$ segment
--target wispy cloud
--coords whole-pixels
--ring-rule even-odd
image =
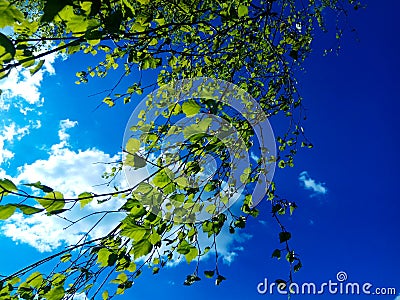
[[[8,77],[0,80],[0,117],[2,121],[0,125],[0,165],[13,158],[15,155],[12,149],[12,145],[16,140],[19,141],[25,136],[29,134],[31,129],[37,129],[41,127],[41,123],[38,117],[41,114],[34,110],[43,104],[44,100],[40,91],[40,87],[44,77],[46,74],[51,75],[55,74],[55,70],[53,66],[56,58],[56,53],[47,57],[42,69],[38,71],[35,75],[31,76],[29,70],[19,69],[18,68],[12,69]],[[25,117],[29,114],[29,118]],[[20,120],[19,116],[23,117]]]
[[[62,152],[63,149],[67,149],[68,145],[69,147],[69,142],[70,134],[66,132],[70,129],[75,127],[79,123],[76,121],[72,121],[68,119],[66,119],[60,121],[60,127],[58,131],[58,135],[60,142],[51,146],[51,150],[54,154],[55,153],[60,150]]]
[[[5,141],[0,135],[0,165],[6,161],[14,157],[14,153],[7,149],[6,149],[5,145]]]
[[[322,195],[327,194],[328,190],[325,185],[325,183],[318,182],[310,177],[307,171],[304,171],[300,173],[298,178],[301,185],[304,189],[309,190],[313,192],[314,193],[309,196],[312,197],[318,195]]]
[[[395,300],[400,300],[400,293],[399,296],[396,297]]]
[[[72,121],[68,119],[66,119],[60,121],[60,128],[58,132],[58,134],[60,141],[66,141],[68,140],[70,136],[67,132],[68,129],[75,127],[78,123],[77,121]]]
[[[15,122],[11,122],[4,126],[0,131],[0,165],[10,159],[14,157],[14,153],[10,150],[8,146],[9,146],[16,140],[20,140],[29,133],[31,128],[38,128],[39,123],[35,123],[31,122],[27,126],[19,127]]]

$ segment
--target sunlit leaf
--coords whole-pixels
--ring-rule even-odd
[[[5,220],[11,217],[14,213],[16,209],[16,206],[14,205],[7,204],[5,205],[0,205],[0,220]]]
[[[30,286],[31,286],[37,289],[38,288],[42,285],[43,281],[43,277],[41,273],[39,272],[34,272],[26,279],[26,283]]]
[[[244,5],[240,5],[238,8],[238,15],[239,17],[243,17],[248,15],[248,7]]]
[[[64,197],[62,193],[58,192],[51,192],[47,194],[42,198],[36,198],[36,199],[42,206],[42,207],[46,209],[46,211],[50,213],[56,211],[61,210],[64,208],[65,204]]]
[[[64,298],[65,292],[64,287],[62,286],[57,286],[53,288],[48,292],[43,296],[45,296],[47,300],[60,300]]]
[[[153,247],[153,245],[147,240],[142,240],[138,242],[133,244],[133,248],[131,252],[134,256],[135,259],[139,258],[146,255],[150,253]]]
[[[92,202],[93,198],[94,198],[92,194],[88,192],[83,192],[85,193],[81,193],[78,197],[80,203],[80,207],[83,208],[91,202]]]
[[[45,185],[42,185],[40,181],[39,181],[35,183],[33,183],[23,184],[26,186],[33,187],[41,190],[46,193],[49,193],[53,191],[53,189],[52,188]]]
[[[200,112],[201,107],[193,100],[186,101],[188,102],[183,103],[182,108],[183,113],[184,113],[189,117],[195,115]]]
[[[20,204],[16,205],[16,206],[22,213],[26,215],[30,215],[38,213],[43,211],[43,209],[26,205]]]

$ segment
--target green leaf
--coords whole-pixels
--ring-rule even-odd
[[[189,117],[195,115],[200,111],[201,107],[193,100],[186,101],[188,102],[183,103],[182,108],[183,113],[184,113]]]
[[[206,212],[212,215],[216,212],[216,206],[215,204],[212,204],[208,205],[205,209]]]
[[[136,271],[137,267],[135,263],[133,262],[132,261],[127,269],[128,271],[132,273]]]
[[[180,244],[179,242],[178,248],[177,246],[176,250],[179,254],[183,254],[185,255],[189,253],[190,251],[191,245],[185,240],[183,240]]]
[[[126,151],[131,154],[135,154],[138,150],[139,151],[141,143],[138,139],[132,138],[130,138],[127,143],[126,146]]]
[[[279,249],[275,249],[273,253],[272,254],[272,258],[276,257],[278,259],[282,258],[281,257],[281,251]]]
[[[33,187],[41,190],[46,193],[49,193],[53,191],[53,189],[45,185],[42,185],[40,181],[39,181],[35,183],[33,183],[23,184],[26,186]]]
[[[66,275],[59,273],[57,273],[53,275],[51,282],[53,286],[58,286],[63,285],[66,279]]]
[[[222,275],[218,275],[216,280],[215,283],[217,286],[221,284],[222,282],[223,281],[227,279],[223,276]]]
[[[11,204],[7,204],[5,205],[1,205],[0,208],[0,220],[5,220],[11,217],[14,213],[16,209],[16,206]]]
[[[124,208],[130,210],[130,216],[136,219],[137,218],[138,218],[145,215],[147,212],[141,202],[135,199],[129,199],[125,205],[124,204]]]
[[[83,192],[85,193],[81,193],[78,197],[80,203],[80,207],[83,208],[87,205],[93,200],[93,196],[92,194],[88,192]]]
[[[44,295],[47,300],[59,300],[63,299],[64,295],[65,295],[65,291],[63,286],[57,286],[53,288],[48,292]]]
[[[108,300],[109,298],[109,294],[107,290],[105,290],[102,294],[102,299],[104,300]]]
[[[134,191],[135,194],[139,194],[138,193],[142,194],[146,194],[150,193],[153,189],[153,186],[145,182],[141,182]]]
[[[128,282],[128,277],[125,273],[122,273],[118,274],[117,278],[111,281],[111,283],[120,284],[122,284],[126,282],[127,280]]]
[[[8,39],[8,37],[1,33],[0,34],[0,62],[2,61],[7,62],[11,61],[14,57],[16,53],[15,47],[14,46],[10,39]]]
[[[156,232],[152,233],[149,237],[149,241],[154,245],[160,242],[161,240],[161,236]]]
[[[15,206],[25,215],[30,215],[38,213],[43,211],[43,209],[38,208],[29,206],[27,205],[19,204]]]
[[[290,240],[291,236],[291,233],[289,232],[280,232],[279,235],[280,243],[283,243],[289,240]]]
[[[238,228],[245,228],[246,223],[246,219],[244,217],[240,217],[239,219],[234,222],[234,225]]]
[[[19,295],[20,298],[25,299],[30,299],[34,298],[33,295],[33,290],[27,283],[23,282],[18,287],[17,291]],[[5,296],[3,295],[2,295],[3,297]]]
[[[294,211],[297,207],[296,203],[291,203],[290,206],[290,215],[292,215]]]
[[[187,187],[188,185],[189,187],[189,182],[187,178],[185,177],[181,177],[183,176],[179,177],[174,180],[178,185],[179,186],[183,188]]]
[[[30,70],[30,74],[33,76],[35,74],[41,69],[44,64],[45,60],[40,60],[38,64]]]
[[[298,60],[299,56],[298,50],[296,50],[292,49],[289,54],[289,56],[293,58],[294,60]]]
[[[24,19],[24,15],[13,5],[9,2],[5,0],[1,0],[0,3],[0,28],[4,28],[5,27],[14,25],[15,21],[22,22]]]
[[[204,271],[204,276],[205,274],[206,278],[212,278],[214,276],[215,272],[214,270],[210,271]]]
[[[294,271],[297,272],[302,268],[302,264],[300,261],[295,265],[294,266]]]
[[[288,262],[293,263],[295,260],[294,251],[289,251],[286,255],[286,259]]]
[[[133,254],[135,259],[139,258],[146,255],[150,253],[153,247],[153,245],[147,240],[145,239],[133,244],[133,248],[131,252],[131,254]]]
[[[72,0],[46,0],[45,3],[43,10],[43,15],[41,19],[42,22],[52,22],[54,18],[66,5],[71,4],[72,4]]]
[[[147,229],[134,223],[134,220],[129,216],[122,221],[122,226],[121,235],[124,236],[128,237],[134,240],[135,241],[140,241],[149,231],[149,229]]]
[[[73,256],[69,253],[67,253],[60,257],[61,262],[65,262],[64,263],[69,261],[72,257]]]
[[[165,188],[168,184],[172,183],[173,178],[174,180],[174,174],[168,168],[164,168],[156,174],[153,179],[153,181],[152,181],[155,186],[161,188]]]
[[[115,102],[113,101],[111,97],[105,97],[103,100],[103,102],[109,106],[110,107],[111,107],[115,106]]]
[[[191,246],[189,251],[185,256],[187,263],[189,263],[196,258],[197,258],[197,257],[199,253],[197,248],[193,246]]]
[[[18,191],[18,190],[14,183],[11,181],[7,179],[2,179],[4,180],[0,180],[0,193],[4,193],[2,194],[6,195],[10,192],[14,192]]]
[[[238,8],[238,15],[239,17],[243,17],[248,15],[248,7],[244,5],[240,5]]]
[[[51,213],[63,209],[65,205],[64,197],[62,193],[58,192],[52,192],[47,194],[46,194],[44,198],[36,198],[37,201],[45,208],[47,212]]]
[[[73,33],[77,33],[82,34],[89,30],[93,28],[97,25],[97,22],[93,19],[89,19],[85,16],[76,14],[75,13],[74,7],[71,5],[67,5],[59,12],[55,18],[56,22],[63,21],[66,23],[66,30]]]
[[[128,154],[125,159],[124,164],[128,166],[134,167],[136,169],[142,168],[146,166],[147,163],[145,159],[136,154],[133,155],[129,154]]]
[[[202,279],[200,278],[196,275],[192,274],[194,275],[188,275],[184,283],[184,285],[189,286],[193,284],[194,282],[199,281]]]
[[[191,138],[193,136],[200,134],[206,134],[210,125],[211,125],[212,121],[212,119],[210,118],[206,118],[197,123],[198,124],[193,124],[183,129],[184,138],[187,139]]]
[[[41,273],[39,272],[33,272],[26,280],[26,282],[28,285],[37,289],[42,285],[43,281],[43,277]]]
[[[10,284],[12,285],[15,285],[21,281],[21,278],[20,278],[16,276],[14,277],[13,277],[6,282]]]
[[[113,266],[117,260],[119,256],[111,252],[106,248],[101,248],[97,254],[98,255],[97,260],[98,263],[103,267],[109,266]]]

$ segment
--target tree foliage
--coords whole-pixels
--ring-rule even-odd
[[[56,0],[14,1],[0,0],[0,39],[0,77],[6,77],[12,69],[28,68],[33,76],[43,65],[47,55],[54,53],[65,55],[81,54],[94,56],[96,63],[77,71],[77,84],[86,83],[93,77],[105,78],[111,70],[119,70],[121,78],[101,101],[110,106],[129,102],[138,95],[154,91],[158,87],[176,88],[176,84],[196,78],[210,78],[204,82],[208,87],[215,82],[232,82],[239,88],[243,106],[254,113],[246,116],[231,108],[228,102],[220,101],[210,92],[207,97],[202,93],[196,95],[196,84],[189,85],[191,100],[173,93],[174,102],[164,102],[172,95],[162,96],[153,93],[147,98],[145,108],[135,115],[124,140],[124,157],[107,177],[111,178],[126,168],[137,171],[149,166],[152,171],[146,178],[124,190],[111,191],[107,194],[98,194],[94,191],[84,191],[75,199],[64,198],[62,192],[37,182],[18,187],[8,179],[0,180],[0,219],[5,220],[18,211],[26,215],[42,213],[48,216],[60,215],[78,204],[83,208],[92,201],[105,202],[118,198],[125,201],[117,213],[124,213],[123,221],[102,238],[86,239],[0,280],[0,297],[6,299],[30,299],[37,298],[56,299],[71,298],[82,291],[92,297],[101,295],[104,300],[125,292],[147,264],[156,273],[178,254],[189,262],[194,262],[194,273],[187,276],[184,284],[189,286],[200,279],[199,260],[213,249],[217,260],[214,269],[204,271],[204,278],[214,278],[219,285],[226,278],[219,272],[216,236],[224,229],[232,234],[245,227],[247,219],[259,215],[252,190],[263,179],[270,188],[262,193],[262,198],[271,202],[271,211],[281,230],[277,240],[284,246],[272,252],[272,257],[285,256],[293,271],[301,269],[300,259],[288,244],[291,236],[278,217],[287,212],[292,214],[297,205],[278,196],[265,165],[276,162],[279,167],[293,166],[298,147],[313,147],[306,138],[300,123],[304,114],[297,88],[296,73],[311,52],[313,38],[326,29],[325,18],[337,20],[350,9],[358,9],[361,5],[353,0],[310,0],[306,1],[284,0],[253,1],[177,0],[86,0]],[[278,151],[261,149],[256,128],[264,120],[258,115],[254,115],[255,107],[244,95],[251,95],[255,100],[255,104],[266,117],[287,116],[289,127],[286,133],[277,137]],[[257,153],[258,159],[252,162],[235,177],[233,169],[241,167],[231,164],[242,151]],[[199,162],[210,156],[217,160],[215,175],[201,184],[205,170]],[[225,206],[236,196],[240,187],[240,210],[220,209],[219,204]],[[47,274],[38,271],[40,265],[57,260],[54,270]],[[127,76],[133,83],[125,90],[120,91],[120,81]],[[157,79],[150,83],[142,79],[147,72]],[[199,243],[199,235],[207,236],[209,244],[204,245]],[[109,291],[102,291],[108,281],[116,287]],[[147,117],[154,108],[160,113],[153,119]],[[227,183],[233,183],[234,189],[226,191]],[[336,27],[339,38],[343,28]],[[216,119],[221,127],[213,128]],[[232,128],[236,135],[230,137]],[[220,93],[219,98],[229,97]]]

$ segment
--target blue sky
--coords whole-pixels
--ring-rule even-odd
[[[397,1],[386,1],[385,5],[370,0],[367,9],[356,14],[349,20],[358,30],[359,43],[351,33],[345,36],[340,54],[322,57],[319,43],[306,66],[306,72],[299,74],[300,89],[308,115],[304,128],[314,145],[313,149],[300,151],[296,158],[294,168],[277,171],[275,177],[281,195],[298,202],[299,207],[293,218],[286,218],[285,222],[293,235],[292,244],[300,255],[304,266],[294,277],[295,282],[313,282],[320,283],[335,279],[338,272],[345,271],[352,282],[370,282],[376,287],[395,287],[400,294],[400,262],[397,257],[400,252],[399,230],[400,226],[398,188],[400,161],[398,157],[399,137],[398,113],[400,109],[398,98],[399,43],[397,15],[400,5]],[[72,195],[102,182],[100,176],[108,167],[94,162],[115,160],[121,148],[124,129],[135,104],[117,105],[111,109],[105,105],[95,110],[102,97],[91,95],[110,87],[117,74],[112,74],[109,83],[94,81],[88,85],[74,85],[74,74],[87,64],[88,58],[77,56],[64,61],[49,59],[45,69],[31,78],[20,74],[0,82],[0,87],[3,91],[0,100],[0,177],[10,176],[19,181],[41,181],[51,186],[63,188],[65,193]],[[194,270],[184,262],[164,270],[155,276],[147,274],[139,278],[123,298],[139,297],[148,295],[178,299],[229,298],[256,299],[260,298],[285,299],[279,295],[258,295],[256,287],[259,282],[287,277],[287,263],[270,258],[272,251],[279,246],[278,228],[270,216],[270,205],[263,202],[259,218],[252,220],[237,238],[223,235],[221,245],[221,272],[228,280],[218,287],[206,279],[191,287],[184,287],[182,283],[186,275]],[[65,243],[74,242],[89,223],[83,223],[65,235],[63,229],[66,225],[61,220],[25,219],[18,215],[11,221],[1,224],[0,274],[5,274],[36,260]],[[369,298],[396,299],[392,296],[339,296],[347,298],[365,299]],[[14,255],[15,251],[23,258],[16,263],[11,264],[7,256]],[[321,296],[297,296],[293,298],[331,298],[336,297],[325,294]],[[118,218],[105,221],[101,229],[109,228]],[[212,262],[204,261],[204,269],[212,266]],[[271,120],[272,126],[280,127]]]

